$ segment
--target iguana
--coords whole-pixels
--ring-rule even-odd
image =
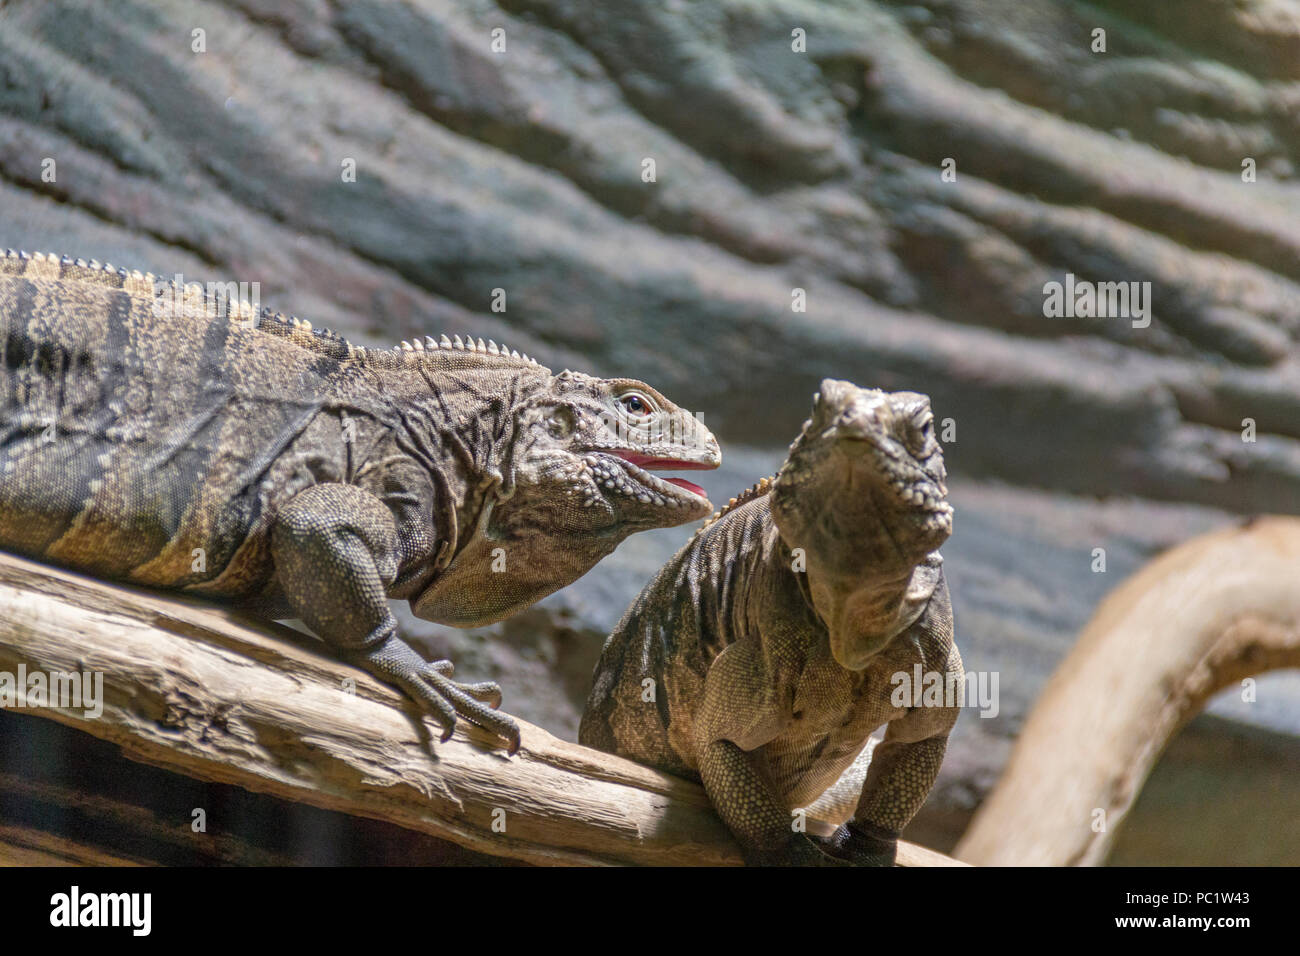
[[[496,683],[454,684],[450,661],[426,662],[400,638],[388,598],[408,599],[416,616],[457,626],[476,626],[506,617],[581,576],[632,532],[681,524],[713,510],[701,488],[681,478],[662,480],[647,469],[717,467],[719,446],[702,424],[643,382],[550,371],[525,355],[473,337],[405,342],[393,350],[360,348],[303,321],[101,263],[8,250],[0,259],[0,547],[105,578],[221,599],[271,618],[298,617],[342,655],[405,691],[438,721],[447,740],[459,714],[519,747],[518,726],[501,712]]]
[[[739,841],[748,864],[893,864],[898,835],[924,801],[937,774],[957,706],[898,706],[896,674],[934,673],[960,683],[963,669],[953,638],[951,609],[937,549],[950,535],[952,510],[946,500],[945,471],[927,397],[913,392],[884,393],[829,379],[822,382],[812,412],[777,475],[740,495],[697,532],[634,601],[604,646],[580,728],[581,743],[701,781],[719,814]],[[887,724],[850,818],[823,842],[799,830],[793,812],[814,802],[850,769],[875,729]]]

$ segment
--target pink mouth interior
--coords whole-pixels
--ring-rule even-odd
[[[671,484],[678,486],[691,492],[701,497],[707,497],[705,490],[701,486],[682,478],[672,477],[663,479]]]
[[[645,470],[709,470],[717,466],[711,464],[668,458],[657,458],[629,451],[617,450],[612,453]],[[663,480],[707,499],[707,494],[701,486],[682,478],[672,477]]]
[[[646,470],[668,469],[681,470],[710,470],[717,466],[706,463],[678,460],[670,458],[656,458],[629,451],[617,450],[614,454]]]

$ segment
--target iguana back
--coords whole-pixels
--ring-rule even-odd
[[[344,443],[313,442],[310,454],[285,455],[324,410],[336,412],[346,377],[357,372],[344,361],[301,347],[232,316],[196,310],[161,321],[152,278],[43,259],[0,259],[0,331],[5,347],[0,382],[0,546],[99,575],[158,586],[181,587],[218,580],[253,529],[266,523],[275,505],[315,481],[342,481],[348,474]],[[268,568],[249,566],[210,589],[232,595],[258,583]],[[265,565],[264,547],[249,565]]]

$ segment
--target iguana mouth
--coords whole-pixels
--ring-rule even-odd
[[[892,457],[878,454],[871,466],[872,480],[878,491],[879,508],[883,512],[891,506],[899,512],[913,515],[927,531],[937,531],[951,527],[953,509],[947,500],[947,488],[944,482],[922,471],[902,464]]]
[[[868,468],[875,482],[892,491],[893,504],[902,510],[922,514],[951,517],[953,510],[947,502],[948,489],[943,481],[929,474],[915,461],[902,457],[878,436],[865,430],[861,432],[839,432],[836,436],[840,448],[851,449],[850,454],[861,454],[860,449],[866,449],[869,460]]]
[[[708,495],[702,487],[686,479],[676,477],[662,478],[649,474],[650,471],[669,470],[709,470],[717,467],[717,462],[699,461],[666,457],[656,457],[625,449],[609,449],[608,453],[620,459],[629,466],[628,471],[635,478],[643,483],[654,487],[656,483],[673,485],[706,500]]]
[[[947,501],[943,493],[942,485],[924,482],[894,484],[892,488],[895,506],[902,505],[901,514],[910,515],[916,529],[924,534],[941,533],[946,534],[951,532],[954,509]]]

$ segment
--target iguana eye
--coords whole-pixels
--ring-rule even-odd
[[[930,447],[934,440],[933,415],[925,414],[924,416],[914,419],[906,437],[907,443],[913,451],[920,452]]]
[[[619,397],[618,400],[629,413],[640,416],[649,414],[654,410],[648,399],[637,393],[628,393]]]

